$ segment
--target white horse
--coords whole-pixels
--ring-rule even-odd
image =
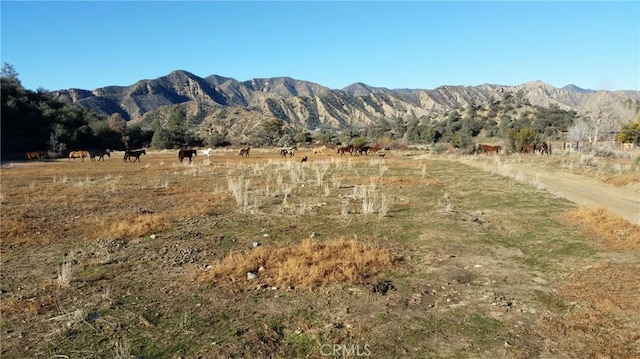
[[[207,148],[207,149],[203,151],[203,154],[208,157],[212,154],[213,149],[211,148]]]

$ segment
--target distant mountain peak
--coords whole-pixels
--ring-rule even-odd
[[[571,84],[564,86],[563,89],[580,93],[592,93],[597,92],[597,91],[589,89],[585,89],[573,84]]]

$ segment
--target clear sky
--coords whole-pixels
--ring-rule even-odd
[[[285,76],[313,82],[336,89],[358,82],[379,87],[432,89],[442,85],[518,84],[539,80],[560,88],[572,83],[583,88],[613,90],[640,90],[640,1],[553,2],[549,1],[521,2],[349,1],[220,2],[114,1],[33,2],[0,1],[1,22],[1,61],[13,65],[25,88],[55,90],[72,88],[91,89],[112,85],[127,86],[139,80],[158,78],[180,68],[203,78],[213,74],[240,80]]]

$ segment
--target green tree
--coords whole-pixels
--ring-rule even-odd
[[[286,124],[283,120],[276,118],[265,120],[262,124],[262,128],[260,132],[261,141],[265,144],[272,145],[278,143],[285,133],[284,130]]]
[[[511,129],[508,134],[507,138],[509,146],[512,151],[519,152],[523,152],[524,145],[533,144],[538,144],[542,142],[539,134],[529,127],[524,127],[519,130],[515,129]]]
[[[170,131],[161,127],[160,127],[155,130],[151,140],[151,146],[154,148],[164,149],[168,149],[173,148],[174,144],[173,137]]]

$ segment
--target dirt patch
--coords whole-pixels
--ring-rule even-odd
[[[600,208],[605,208],[625,219],[635,225],[640,225],[640,200],[637,194],[624,188],[613,186],[603,182],[561,171],[553,171],[546,169],[542,166],[532,166],[523,161],[503,159],[497,156],[493,159],[481,158],[477,156],[467,156],[461,157],[449,158],[493,173],[513,178],[520,182],[528,183],[541,190],[545,190],[571,201],[580,206],[586,206]],[[628,176],[635,178],[637,174]],[[629,181],[628,177],[625,181]]]

